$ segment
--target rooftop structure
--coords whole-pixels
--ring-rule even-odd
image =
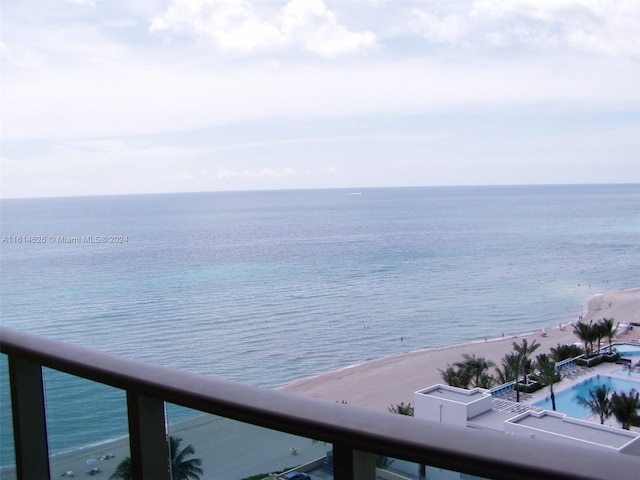
[[[414,393],[415,417],[433,421],[466,426],[470,428],[496,430],[515,436],[526,437],[532,440],[559,442],[567,444],[584,445],[594,448],[640,456],[640,434],[630,431],[569,417],[565,414],[500,400],[493,399],[488,390],[477,388],[470,390],[439,384]],[[510,403],[514,408],[509,408]]]
[[[469,390],[453,387],[438,384],[416,393],[415,398],[415,413],[416,417],[439,422],[454,423],[462,426],[471,418],[491,410],[492,396],[487,390],[476,388]]]
[[[512,434],[553,441],[572,441],[583,442],[589,446],[601,448],[609,448],[624,453],[640,455],[640,437],[636,432],[620,429],[571,418],[561,413],[543,410],[539,412],[528,411],[504,422],[504,432]]]

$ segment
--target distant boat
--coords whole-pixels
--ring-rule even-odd
[[[360,195],[363,193],[361,192],[351,192],[350,195]]]

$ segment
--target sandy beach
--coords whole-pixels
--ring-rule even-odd
[[[493,361],[499,365],[503,356],[512,351],[513,342],[520,343],[522,338],[527,338],[530,342],[534,340],[541,345],[535,353],[548,353],[550,348],[562,344],[573,344],[578,340],[573,331],[572,325],[577,319],[572,322],[568,320],[563,331],[559,326],[546,332],[546,337],[540,332],[529,334],[426,350],[371,361],[349,368],[293,383],[283,389],[288,392],[331,401],[346,401],[350,404],[370,408],[386,410],[389,406],[413,401],[413,393],[422,388],[442,382],[439,369],[445,369],[448,365],[461,360],[464,353],[481,356]],[[616,323],[640,322],[640,288],[594,296],[589,302],[583,317],[583,322],[596,321],[602,318],[614,318]],[[640,338],[640,327],[629,331],[617,340],[628,341],[633,338]]]
[[[512,350],[512,344],[525,338],[542,344],[536,353],[546,353],[558,344],[571,344],[577,341],[571,325],[582,315],[585,322],[596,321],[602,318],[614,318],[616,323],[640,322],[640,288],[608,293],[593,297],[584,312],[576,312],[574,319],[568,318],[564,325],[548,331],[544,335],[540,332],[422,351],[370,361],[356,366],[293,382],[281,390],[291,393],[331,401],[345,401],[352,405],[387,411],[389,406],[413,401],[413,393],[417,390],[441,382],[440,370],[462,359],[464,352],[485,357],[499,364],[502,357]],[[277,433],[227,420],[204,415],[171,427],[171,434],[183,438],[182,446],[193,444],[197,456],[203,460],[204,478],[237,480],[253,474],[272,471],[278,468],[292,467],[323,455],[328,447],[307,440]],[[87,478],[93,463],[102,471],[95,477],[107,479],[128,452],[128,445],[125,439],[108,444],[79,450],[52,458],[52,477],[59,478],[68,471],[73,471],[76,477]],[[619,341],[640,340],[640,328],[636,327],[618,338]],[[248,457],[242,462],[232,461],[240,456],[239,451]],[[10,472],[3,472],[2,479],[15,478]],[[99,460],[103,455],[114,454],[114,458]],[[291,455],[294,447],[296,455]]]

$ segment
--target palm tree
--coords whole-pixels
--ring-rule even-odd
[[[131,457],[125,457],[119,464],[114,472],[109,478],[111,480],[133,480],[131,461]]]
[[[453,365],[459,369],[467,371],[471,379],[470,383],[472,387],[490,388],[491,384],[493,383],[493,379],[487,372],[490,368],[495,366],[494,362],[483,357],[476,357],[474,353],[473,355],[467,354],[463,354],[463,362],[458,362]]]
[[[444,382],[448,385],[461,388],[468,388],[471,380],[471,375],[467,370],[448,365],[446,369],[444,370],[439,369],[442,378]]]
[[[578,322],[574,327],[574,333],[584,344],[584,348],[586,356],[589,357],[593,350],[593,343],[595,340],[595,329],[593,328],[592,321],[588,324],[582,322]]]
[[[640,393],[632,389],[628,394],[621,392],[614,392],[611,397],[611,412],[621,424],[623,429],[629,430],[631,426],[640,426],[640,417],[637,410],[640,408]]]
[[[516,380],[519,376],[519,368],[517,368],[517,362],[520,361],[516,353],[511,353],[505,355],[502,359],[502,364],[501,368],[496,368],[495,370],[497,377],[497,379],[500,384],[504,384]]]
[[[609,345],[609,353],[612,353],[612,340],[615,335],[614,318],[604,318],[599,321],[602,326],[602,332],[604,337],[607,337]]]
[[[552,409],[556,411],[555,396],[553,389],[553,383],[557,380],[556,363],[546,354],[539,354],[536,359],[542,382],[549,387],[552,405]]]
[[[552,357],[556,362],[560,362],[564,360],[577,357],[585,353],[586,352],[576,345],[562,345],[558,344],[557,347],[551,347],[550,352]]]
[[[521,372],[524,377],[524,382],[526,386],[528,383],[528,375],[530,372],[532,365],[529,356],[541,345],[534,340],[529,346],[528,341],[525,337],[520,344],[513,342],[513,347],[515,351],[520,357],[522,367]]]
[[[600,355],[601,345],[602,339],[607,336],[606,332],[605,331],[605,325],[601,322],[603,321],[598,321],[597,323],[593,325],[594,332],[594,336],[597,341],[597,348],[596,352]]]
[[[589,390],[589,397],[585,398],[581,396],[577,396],[578,403],[588,408],[592,414],[599,416],[601,425],[604,421],[611,416],[612,412],[611,407],[611,402],[609,396],[610,391],[608,386],[604,385]]]
[[[503,357],[502,361],[505,372],[510,372],[510,379],[507,381],[515,381],[514,386],[516,393],[516,402],[520,401],[519,381],[520,373],[522,368],[522,364],[521,355],[516,352],[511,353],[507,354]]]
[[[181,450],[179,448],[182,439],[171,436],[169,438],[169,448],[171,468],[172,480],[199,480],[204,471],[200,467],[202,462],[200,458],[186,458],[195,454],[194,448],[190,445]],[[111,480],[132,480],[132,476],[131,457],[126,457],[118,466],[115,472],[108,478]]]
[[[199,480],[204,471],[200,467],[202,462],[201,459],[195,458],[186,458],[195,454],[194,449],[191,444],[187,445],[184,449],[180,450],[179,446],[182,440],[183,439],[171,436],[169,440],[172,480]]]

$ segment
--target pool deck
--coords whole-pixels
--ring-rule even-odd
[[[625,370],[622,365],[611,363],[603,363],[597,366],[589,368],[585,367],[577,367],[571,375],[563,374],[562,380],[554,385],[554,393],[557,394],[574,386],[588,379],[597,375],[604,375],[638,382],[638,388],[640,391],[640,369],[630,370]],[[532,405],[543,400],[549,396],[549,389],[546,387],[531,394],[527,394],[521,403],[536,408]],[[605,421],[605,425],[620,427],[615,418],[611,417]],[[583,419],[599,424],[599,417],[594,415]],[[631,427],[632,431],[640,432],[640,427]]]

